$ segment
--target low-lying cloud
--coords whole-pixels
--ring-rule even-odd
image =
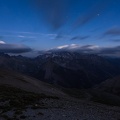
[[[81,45],[83,46],[75,44],[70,44],[72,45],[66,45],[55,47],[57,48],[50,49],[50,51],[64,51],[77,52],[85,54],[84,53],[90,54],[94,54],[106,56],[115,56],[120,57],[120,46],[108,47],[102,47],[95,45]]]
[[[20,44],[7,44],[3,41],[0,41],[0,52],[8,53],[12,53],[16,54],[29,52],[33,50],[32,49],[24,45]]]
[[[88,52],[93,51],[99,49],[99,46],[93,45],[86,45],[82,46],[75,44],[69,44],[71,45],[67,45],[59,46],[55,48],[51,49],[52,51],[56,50],[57,51],[65,51],[63,50],[71,51],[75,51],[85,53],[83,52],[87,53],[86,52],[90,53]]]
[[[5,44],[5,42],[0,40],[0,44]]]
[[[120,53],[120,46],[117,46],[113,47],[109,47],[101,49],[100,53],[103,54],[113,54]]]

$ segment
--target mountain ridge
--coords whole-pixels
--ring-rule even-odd
[[[7,70],[11,70],[19,72],[46,82],[57,85],[61,85],[65,87],[84,88],[91,87],[96,84],[98,84],[102,82],[107,79],[112,78],[120,74],[115,63],[114,63],[103,57],[97,55],[91,54],[82,54],[74,52],[65,52],[61,51],[63,52],[51,52],[42,54],[35,58],[29,58],[21,56],[10,56],[6,54],[2,53],[0,55],[0,67]]]

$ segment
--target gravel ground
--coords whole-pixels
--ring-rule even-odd
[[[118,107],[112,107],[96,103],[89,103],[84,101],[76,100],[71,100],[61,99],[57,100],[49,99],[44,99],[42,102],[46,105],[42,108],[34,109],[31,109],[30,105],[23,113],[23,114],[18,117],[19,119],[17,120],[23,120],[21,119],[28,120],[120,120],[120,108]],[[12,115],[12,111],[8,113],[6,114],[10,116]],[[6,120],[1,118],[0,118],[0,120]],[[37,104],[36,105],[37,107]]]
[[[38,100],[39,101],[34,101],[33,102],[29,104],[25,103],[26,107],[23,109],[21,109],[21,104],[22,106],[23,102],[18,101],[20,102],[18,108],[15,103],[15,105],[13,101],[12,104],[9,105],[14,105],[13,107],[11,106],[10,109],[7,109],[10,107],[8,107],[5,105],[11,102],[7,100],[7,101],[0,102],[0,107],[3,109],[0,109],[0,120],[120,120],[120,107],[110,106],[105,105],[93,102],[88,101],[86,100],[82,100],[69,97],[68,96],[63,98],[59,97],[60,98],[55,97],[51,97],[45,96],[43,98]],[[24,103],[25,102],[26,98],[28,102],[30,101],[29,97],[32,97],[30,93],[29,93],[30,95],[24,99]],[[19,100],[16,97],[15,101],[16,100],[15,102]],[[35,97],[35,100],[38,98],[36,97]],[[23,97],[19,98],[22,99],[22,98]]]

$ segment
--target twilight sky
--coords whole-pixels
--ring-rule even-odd
[[[27,52],[35,50],[47,50],[53,48],[59,48],[57,49],[66,48],[79,48],[85,46],[91,49],[95,48],[112,49],[117,48],[117,53],[120,52],[120,46],[119,48],[120,42],[120,0],[0,0],[0,51],[16,51],[11,53],[20,53]]]

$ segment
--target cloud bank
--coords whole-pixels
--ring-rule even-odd
[[[0,44],[5,44],[5,42],[0,40]]]
[[[95,45],[81,45],[83,46],[75,44],[70,44],[72,45],[67,45],[59,46],[55,48],[48,50],[51,51],[64,51],[77,52],[85,54],[84,53],[90,54],[94,54],[106,56],[113,56],[120,57],[120,46],[108,47],[102,47]]]
[[[31,52],[32,50],[32,49],[24,45],[20,44],[8,44],[3,41],[0,41],[0,52],[8,53],[12,53],[17,54],[22,53]]]

